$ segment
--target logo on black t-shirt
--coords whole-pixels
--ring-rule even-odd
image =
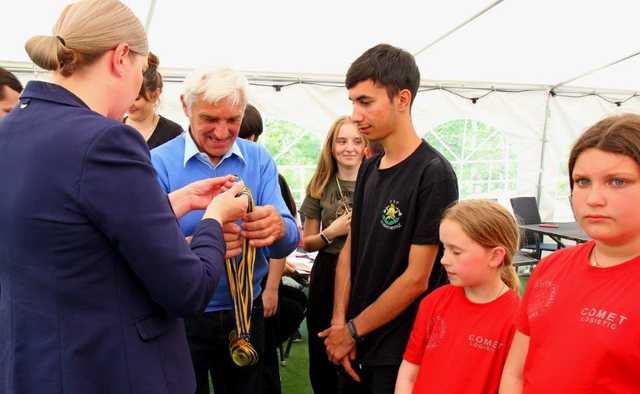
[[[392,230],[398,229],[402,227],[400,221],[402,213],[399,207],[399,202],[395,200],[389,200],[389,201],[383,210],[381,218],[381,223],[384,228]]]

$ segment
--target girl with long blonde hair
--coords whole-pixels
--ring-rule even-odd
[[[351,200],[359,167],[362,162],[367,142],[352,121],[347,117],[341,117],[334,122],[326,138],[316,170],[307,188],[307,195],[300,210],[305,218],[303,226],[303,248],[308,251],[318,251],[311,274],[307,320],[309,335],[309,359],[311,383],[315,394],[332,393],[337,392],[337,368],[327,358],[323,342],[317,334],[331,325],[335,269],[338,255],[343,246],[349,229],[351,217]]]

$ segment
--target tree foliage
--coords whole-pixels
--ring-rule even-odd
[[[515,190],[518,168],[517,158],[502,133],[491,126],[475,120],[465,119],[459,119],[447,122],[424,134],[424,138],[450,161],[458,178],[461,198],[473,196],[497,196],[502,193]],[[273,156],[280,172],[287,180],[298,204],[304,199],[304,191],[315,170],[323,140],[316,134],[306,131],[296,124],[281,119],[267,119],[265,131],[259,140]]]
[[[265,126],[265,131],[260,138],[259,142],[264,145],[274,158],[279,171],[287,181],[297,202],[301,203],[304,198],[304,191],[314,172],[320,153],[322,142],[321,137],[306,131],[296,124],[284,120],[274,119],[267,119]]]
[[[503,133],[488,125],[478,121],[466,119],[459,119],[444,123],[427,133],[424,138],[450,161],[458,178],[461,199],[471,196],[496,196],[502,193],[515,190],[518,166],[517,157],[507,142]]]

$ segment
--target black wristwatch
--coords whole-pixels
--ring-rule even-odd
[[[353,318],[347,322],[347,327],[349,332],[351,336],[357,344],[358,343],[360,342],[364,339],[362,337],[358,335],[356,328],[353,322]]]

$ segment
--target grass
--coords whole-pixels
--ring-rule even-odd
[[[307,339],[308,335],[305,320],[299,329],[302,334],[302,341],[293,343],[290,352],[289,356],[286,360],[286,365],[280,367],[280,371],[282,388],[282,394],[312,394],[308,372],[308,348]]]

